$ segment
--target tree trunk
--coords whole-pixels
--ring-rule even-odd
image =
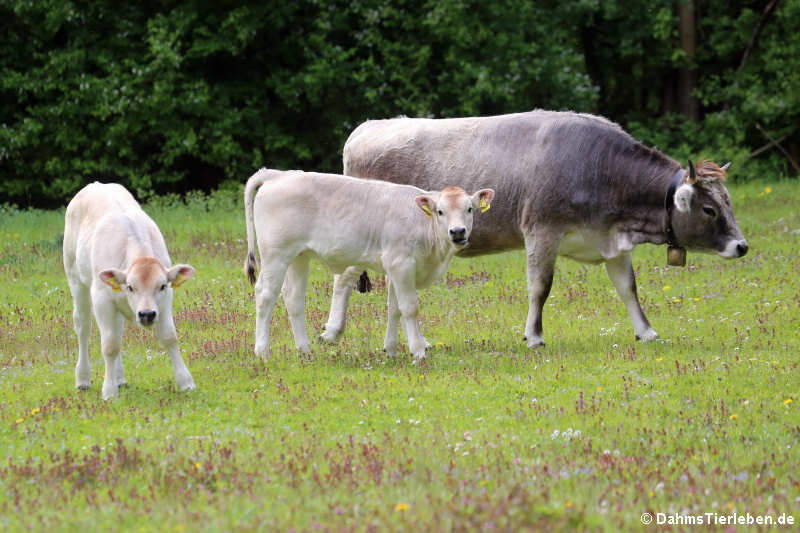
[[[678,106],[681,113],[690,121],[697,122],[699,118],[698,102],[694,95],[697,83],[697,76],[695,58],[695,38],[696,34],[694,1],[690,0],[684,0],[678,5],[680,45],[686,56],[685,65],[679,69],[678,92]]]

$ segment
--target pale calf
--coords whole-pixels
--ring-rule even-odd
[[[426,287],[444,274],[454,254],[468,245],[475,209],[487,210],[494,196],[494,190],[483,189],[470,196],[460,188],[449,187],[441,191],[428,192],[412,186],[326,174],[261,169],[248,180],[244,195],[246,214],[248,249],[245,271],[256,286],[256,325],[255,354],[265,358],[269,356],[269,323],[274,306],[281,291],[286,305],[297,349],[305,353],[311,351],[304,316],[304,303],[310,258],[318,257],[338,275],[351,265],[386,273],[388,281],[388,321],[384,347],[389,356],[396,354],[398,321],[402,320],[411,353],[417,362],[425,357],[426,340],[421,333],[418,320],[418,300],[416,289]],[[326,326],[325,340],[335,340],[344,328],[344,314],[331,318]],[[254,247],[256,236],[256,227],[261,267],[256,283]]]
[[[120,350],[125,320],[132,321],[143,327],[152,327],[169,354],[178,388],[182,390],[194,390],[195,383],[180,354],[172,313],[173,289],[192,277],[195,272],[193,267],[183,264],[172,266],[167,249],[159,229],[125,188],[117,184],[92,183],[80,190],[67,206],[63,250],[64,266],[73,299],[73,316],[79,347],[76,369],[76,388],[88,389],[90,385],[90,370],[88,347],[92,312],[100,331],[101,349],[105,362],[105,375],[101,394],[104,400],[117,396],[119,386],[126,383]]]

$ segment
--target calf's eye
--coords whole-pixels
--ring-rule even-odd
[[[467,212],[470,213],[472,213],[473,209],[472,207],[468,207],[468,208]]]
[[[164,291],[166,288],[166,284],[162,284],[160,288],[160,291]]]
[[[134,293],[134,290],[132,286],[131,285],[127,285],[127,290],[132,293],[133,291]]]
[[[708,216],[714,219],[717,215],[716,211],[711,207],[709,206],[703,206],[703,212]]]
[[[440,209],[438,210],[437,211],[438,215],[441,216],[443,215],[443,211]]]

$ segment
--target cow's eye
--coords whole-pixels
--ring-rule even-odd
[[[160,288],[160,291],[164,291],[166,288],[166,284],[162,284]]]
[[[438,215],[441,216],[443,215],[443,211],[440,209],[438,210],[437,211]]]
[[[472,213],[473,209],[471,206],[469,206],[467,211],[468,213]]]
[[[134,293],[134,288],[130,285],[127,285],[127,290],[132,293],[133,291]]]
[[[717,214],[715,210],[712,207],[708,206],[703,206],[703,212],[708,216],[712,218],[716,218]]]

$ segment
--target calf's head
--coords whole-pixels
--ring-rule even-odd
[[[467,246],[473,225],[473,217],[476,210],[483,212],[489,209],[495,193],[492,189],[482,189],[469,196],[463,189],[457,187],[448,187],[439,192],[433,192],[418,196],[415,199],[417,205],[423,210],[426,215],[434,220],[440,237],[460,248]]]
[[[110,286],[113,291],[124,293],[137,323],[142,326],[151,326],[159,317],[165,306],[171,305],[168,287],[177,287],[194,276],[195,269],[189,265],[182,264],[176,265],[169,269],[165,269],[161,262],[151,257],[140,257],[133,261],[127,271],[116,269],[106,269],[99,273],[100,280]]]
[[[671,221],[676,239],[680,246],[699,252],[716,253],[727,258],[737,258],[745,255],[748,249],[748,245],[742,234],[734,217],[729,193],[724,185],[727,170],[731,163],[720,167],[710,162],[702,161],[695,165],[690,163],[683,183],[676,189],[674,197],[675,208],[672,212]]]

